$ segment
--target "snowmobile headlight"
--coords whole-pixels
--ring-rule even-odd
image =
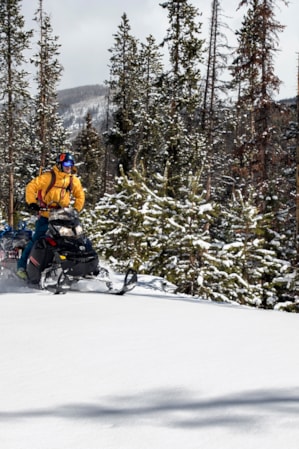
[[[66,226],[62,226],[60,227],[56,227],[59,229],[57,229],[59,233],[60,236],[65,237],[70,237],[74,236],[74,234],[72,228],[64,227]]]
[[[83,229],[81,225],[77,225],[76,227],[75,225],[75,232],[76,236],[79,236],[83,234]]]

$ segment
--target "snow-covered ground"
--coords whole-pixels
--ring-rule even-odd
[[[142,282],[134,290],[123,297],[97,293],[69,292],[64,295],[53,295],[47,292],[31,291],[18,284],[0,283],[0,449],[299,449],[299,315],[211,303],[163,292]]]

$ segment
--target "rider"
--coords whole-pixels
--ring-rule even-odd
[[[27,245],[24,250],[21,257],[18,261],[17,272],[18,277],[25,280],[27,279],[26,268],[28,258],[34,242],[46,233],[48,226],[49,209],[54,208],[58,209],[69,206],[72,196],[74,199],[74,207],[79,213],[82,209],[85,201],[85,196],[83,188],[79,178],[75,175],[77,171],[75,167],[75,163],[72,155],[66,152],[59,155],[54,166],[51,171],[46,171],[29,182],[26,187],[25,196],[26,203],[31,211],[39,211],[39,217],[35,225],[35,231],[32,238]],[[48,210],[40,210],[44,208]]]

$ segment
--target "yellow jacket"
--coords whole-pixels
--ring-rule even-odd
[[[79,178],[73,174],[70,174],[60,171],[56,165],[53,168],[56,177],[54,186],[47,192],[47,190],[51,183],[52,177],[51,172],[45,172],[30,181],[26,186],[25,199],[27,204],[35,203],[41,206],[48,207],[68,207],[70,204],[72,196],[74,199],[73,207],[80,212],[83,208],[85,200],[85,195]],[[39,213],[43,216],[48,217],[50,212],[46,211],[42,211]],[[70,186],[71,181],[71,191],[67,188]]]

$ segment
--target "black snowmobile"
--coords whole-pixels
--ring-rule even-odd
[[[79,280],[93,279],[98,281],[105,286],[105,292],[122,295],[128,291],[133,289],[137,281],[137,274],[135,270],[129,269],[125,275],[124,279],[120,288],[115,288],[109,276],[109,271],[100,265],[98,256],[92,246],[90,241],[85,235],[82,228],[77,211],[72,208],[64,208],[60,209],[51,209],[49,216],[49,224],[47,234],[34,243],[28,259],[26,271],[29,285],[48,290],[56,294],[65,292],[68,290],[73,289]]]
[[[71,288],[79,281],[83,279],[95,279],[106,285],[108,292],[121,295],[128,291],[133,289],[137,281],[137,274],[134,270],[129,269],[126,274],[122,286],[118,289],[114,289],[113,284],[109,277],[109,271],[105,268],[100,266],[98,256],[92,246],[90,241],[85,235],[82,228],[77,211],[72,208],[66,208],[62,209],[51,209],[49,217],[49,223],[47,235],[35,242],[29,256],[26,270],[29,282],[33,285],[38,285],[42,289],[46,289],[58,293],[64,292]]]

